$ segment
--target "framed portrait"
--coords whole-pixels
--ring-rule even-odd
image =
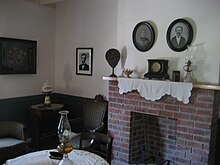
[[[189,47],[191,43],[193,38],[193,29],[191,25],[187,20],[183,19],[177,19],[171,23],[168,28],[166,38],[168,45],[171,49],[178,52],[183,51],[188,48],[187,47],[188,45]]]
[[[0,37],[0,74],[36,74],[36,61],[37,45],[37,41],[20,39]]]
[[[93,62],[93,48],[76,48],[76,74],[79,75],[83,75],[92,76]]]
[[[133,39],[133,43],[134,45],[139,51],[144,52],[145,52],[151,49],[154,43],[155,37],[154,29],[153,28],[150,23],[149,23],[146,21],[141,21],[143,22],[139,22],[135,27],[133,31],[132,37]]]

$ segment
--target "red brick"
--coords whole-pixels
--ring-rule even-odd
[[[166,105],[165,103],[164,108],[165,110],[174,111],[178,111],[178,106],[174,105]]]
[[[112,129],[114,130],[118,130],[121,131],[122,129],[122,127],[118,125],[112,125]]]
[[[149,107],[147,108],[151,107],[151,104],[153,103],[146,101],[141,101],[141,105],[139,106],[145,107]]]
[[[209,95],[209,90],[203,89],[197,89],[192,91],[196,91],[194,92],[198,95]]]
[[[197,128],[206,129],[210,129],[212,127],[208,124],[200,123],[199,122],[195,122],[195,127]]]
[[[124,111],[120,110],[122,111],[119,110],[119,113],[126,116],[130,116],[130,113],[132,112],[128,111]]]
[[[140,106],[140,102],[137,100],[138,101],[132,100],[124,100],[123,103],[130,105],[136,106]]]
[[[109,86],[112,86],[110,85],[114,86],[118,86],[118,81],[109,81]]]
[[[209,143],[210,138],[196,135],[194,136],[194,140],[199,141],[197,142]]]
[[[175,99],[171,97],[165,96],[163,96],[159,101],[160,103],[173,104],[175,101]]]
[[[179,119],[179,118],[183,119],[187,119],[188,118],[188,114],[183,113],[173,112],[173,113],[172,117],[175,118]]]
[[[194,122],[193,121],[179,120],[178,119],[177,123],[179,126],[192,127],[194,126]]]
[[[118,114],[119,113],[119,109],[109,108],[108,109],[108,113],[117,113]]]
[[[207,95],[205,96],[200,96],[198,97],[198,101],[205,102],[213,102],[214,98],[214,97]]]
[[[201,102],[194,102],[193,105],[194,107],[201,108],[209,108],[211,106],[207,103]]]
[[[208,151],[199,149],[193,149],[192,152],[193,153],[196,155],[199,155],[203,157],[208,157],[209,153]]]
[[[126,132],[130,132],[130,127],[122,127],[122,131]]]
[[[193,139],[193,135],[192,134],[182,133],[178,132],[177,135],[177,137],[184,139],[191,140]]]
[[[189,115],[188,118],[188,120],[197,121],[205,122],[203,121],[205,121],[205,117],[203,116],[193,115]]]
[[[181,112],[189,114],[190,112],[190,114],[194,114],[195,112],[195,108],[185,107],[180,107],[179,110]]]
[[[124,153],[129,154],[129,148],[130,146],[129,141],[135,139],[129,139],[134,137],[136,139],[135,144],[140,146],[144,143],[142,135],[143,127],[155,129],[148,132],[147,138],[154,139],[153,143],[160,145],[166,144],[165,150],[167,157],[175,156],[176,160],[175,164],[180,165],[187,165],[190,163],[195,165],[198,161],[198,156],[204,155],[204,159],[209,157],[205,156],[203,152],[208,152],[213,148],[213,143],[209,144],[210,139],[211,123],[215,122],[218,118],[217,114],[218,114],[219,103],[212,104],[212,99],[215,93],[208,90],[193,89],[192,95],[190,98],[190,103],[186,105],[176,99],[169,96],[165,96],[158,101],[152,101],[146,100],[136,91],[129,92],[125,94],[120,95],[117,90],[118,88],[117,83],[112,83],[111,88],[109,88],[117,91],[109,91],[109,122],[109,132],[114,138],[113,151],[116,158],[113,160],[120,160],[120,163],[124,164],[128,164],[128,159],[119,158],[119,154]],[[138,112],[140,116],[144,116],[142,113],[148,114],[149,118],[153,118],[148,122],[143,121],[142,117],[138,118],[133,125],[130,121],[131,117],[131,112]],[[168,124],[170,119],[176,118],[176,123]],[[171,149],[168,153],[169,148],[175,148],[175,138],[177,147],[176,146],[175,154]],[[117,131],[113,130],[113,127],[117,129],[123,128],[124,131],[119,130]],[[134,129],[133,134],[129,134],[130,129]],[[203,165],[206,160],[202,161],[199,165]],[[136,152],[139,152],[138,147],[136,145]],[[118,146],[116,153],[115,155],[114,150]],[[158,128],[162,128],[159,133]],[[214,135],[211,140],[215,139]],[[220,99],[220,91],[219,93],[219,101]],[[184,157],[188,155],[188,159]],[[213,130],[216,129],[214,125]],[[174,137],[171,139],[168,137]],[[194,155],[193,150],[196,154]],[[134,153],[130,155],[135,155]],[[140,129],[136,128],[140,127]]]
[[[146,113],[150,115],[150,114],[155,115],[159,114],[159,110],[155,109],[144,109],[142,112]]]
[[[159,115],[166,117],[172,117],[173,116],[173,112],[161,111],[160,110]]]
[[[123,148],[128,148],[129,146],[129,144],[127,143],[123,143],[119,142],[119,146]]]
[[[207,117],[207,116],[211,116],[212,114],[211,110],[209,109],[197,109],[196,112],[197,115],[201,115]]]
[[[119,98],[123,98],[123,95],[122,95],[117,92],[112,92],[114,91],[110,92],[109,93],[109,98],[116,98],[114,97]]]
[[[118,91],[120,89],[118,87],[114,86],[109,86],[109,91],[112,91],[110,92],[114,91]]]
[[[182,126],[178,126],[177,129],[178,131],[185,132],[186,134],[187,131],[187,127]]]
[[[119,124],[120,122],[120,120],[110,119],[107,121],[112,124],[110,125],[115,124]]]
[[[123,104],[113,103],[111,104],[110,102],[109,107],[111,107],[121,109],[125,106]]]
[[[201,143],[194,141],[187,141],[186,144],[188,146],[190,146],[194,148],[202,149],[202,145],[203,147],[202,143]]]
[[[185,158],[175,157],[175,161],[176,163],[174,164],[179,165],[190,165],[190,160],[189,160]]]
[[[186,158],[192,161],[197,162],[199,163],[201,160],[201,155],[196,155],[192,153],[187,153],[186,156]]]
[[[156,109],[162,109],[163,108],[163,104],[159,103],[151,103],[151,108]]]
[[[188,128],[188,131],[186,131],[190,134],[192,134],[196,135],[194,134],[199,135],[203,135],[204,136],[205,135],[205,131],[200,129],[192,128]]]

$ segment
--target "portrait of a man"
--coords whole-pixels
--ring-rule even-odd
[[[76,48],[76,74],[79,75],[83,75],[92,76],[93,64],[93,48]]]
[[[79,66],[79,70],[84,70],[88,71],[89,69],[89,65],[85,62],[87,62],[87,58],[86,53],[82,53],[81,56],[81,64]]]
[[[181,48],[185,46],[186,42],[185,36],[184,38],[182,35],[183,31],[183,27],[181,26],[176,26],[175,31],[176,34],[173,38],[172,36],[171,42],[173,46],[177,48]]]
[[[170,24],[168,28],[166,37],[168,45],[171,49],[178,52],[183,51],[190,45],[193,39],[193,29],[191,25],[187,20],[183,19],[176,19]]]

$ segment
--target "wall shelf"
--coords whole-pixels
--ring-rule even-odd
[[[193,88],[207,89],[212,90],[220,90],[220,86],[219,85],[207,84],[206,83],[194,82],[193,84]],[[117,81],[117,77],[115,77],[103,76],[103,80],[112,81]]]

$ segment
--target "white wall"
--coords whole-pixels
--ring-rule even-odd
[[[50,83],[54,85],[54,68],[55,58],[54,54],[55,50],[55,9],[39,6],[33,3],[28,2],[20,0],[0,0],[0,36],[5,37],[25,39],[36,40],[38,44],[37,53],[37,74],[17,75],[0,75],[0,99],[5,98],[17,97],[30,95],[41,94],[41,87],[43,82],[47,79]]]
[[[161,58],[169,60],[169,74],[171,77],[172,70],[180,70],[182,78],[185,72],[183,70],[184,61],[186,51],[180,52],[175,52],[168,47],[166,40],[166,35],[168,27],[174,19],[184,18],[190,21],[194,29],[194,40],[191,45],[198,45],[196,56],[198,66],[198,70],[194,74],[198,82],[218,83],[219,77],[219,54],[220,50],[219,41],[220,35],[219,31],[220,21],[218,18],[220,15],[220,0],[183,0],[168,0],[164,1],[158,0],[118,0],[118,41],[120,50],[124,52],[123,55],[127,60],[122,62],[125,63],[124,67],[134,69],[139,74],[134,74],[131,76],[138,76],[143,77],[143,74],[147,72],[147,59]],[[139,52],[134,46],[132,40],[132,33],[135,26],[139,21],[152,21],[156,31],[156,40],[154,45],[148,52]],[[123,68],[119,65],[117,69],[119,75]]]
[[[73,0],[68,0],[64,2],[57,5],[56,26],[56,58],[55,65],[56,63],[55,73],[56,91],[61,93],[70,94],[77,96],[89,97],[93,97],[97,94],[102,94],[106,95],[108,90],[108,82],[102,80],[102,75],[111,75],[111,69],[105,59],[105,53],[109,48],[117,46],[117,0]],[[93,76],[88,76],[76,75],[76,47],[93,47]]]
[[[95,94],[99,93],[107,95],[107,82],[102,80],[102,76],[111,74],[111,69],[105,59],[105,54],[108,49],[112,47],[118,48],[122,53],[123,60],[117,65],[116,74],[121,75],[123,68],[128,68],[135,69],[134,77],[142,77],[147,71],[147,59],[154,58],[161,58],[169,60],[169,73],[171,77],[172,70],[180,70],[182,78],[184,76],[183,65],[186,51],[180,52],[174,52],[168,46],[166,40],[166,35],[167,29],[171,22],[178,18],[185,18],[191,22],[194,28],[194,38],[193,45],[200,45],[196,54],[198,69],[195,73],[197,80],[201,82],[218,83],[219,77],[219,57],[220,47],[218,41],[220,37],[219,29],[220,25],[220,19],[218,19],[220,12],[219,8],[220,4],[220,0],[184,0],[168,0],[164,1],[158,0],[91,0],[67,0],[67,2],[57,5],[56,28],[56,63],[55,78],[57,92],[82,96],[94,97]],[[154,46],[147,52],[140,52],[134,46],[132,40],[132,33],[135,26],[138,22],[147,20],[154,24],[156,33],[156,40]],[[94,47],[94,67],[93,76],[82,76],[76,75],[76,68],[75,51],[76,47]]]

